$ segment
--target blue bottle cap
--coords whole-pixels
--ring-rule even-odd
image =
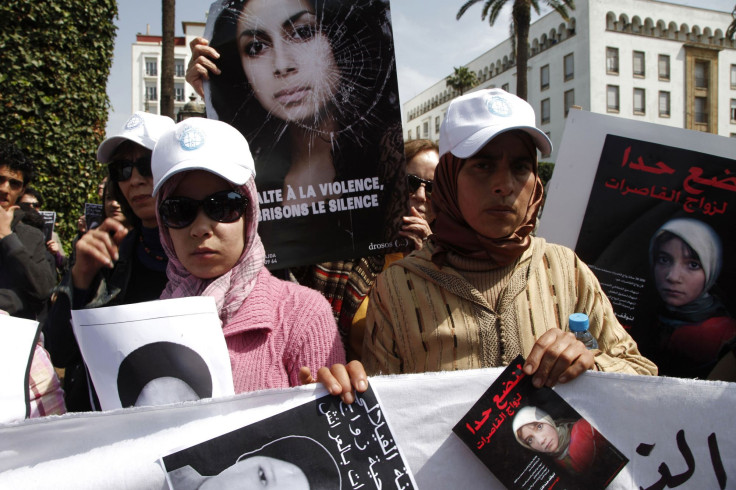
[[[589,319],[586,313],[574,313],[569,316],[569,329],[574,332],[579,332],[586,331],[589,326]]]

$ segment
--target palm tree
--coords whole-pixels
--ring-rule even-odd
[[[727,30],[726,34],[726,38],[730,40],[733,40],[734,36],[736,33],[736,6],[735,6],[731,14],[733,19]]]
[[[528,45],[529,31],[531,20],[531,8],[533,7],[536,14],[540,15],[539,0],[513,0],[511,30],[515,35],[514,43],[516,54],[517,75],[516,94],[525,101],[527,97],[527,69],[529,53]],[[493,26],[500,12],[508,0],[468,0],[459,10],[456,17],[458,21],[468,9],[475,4],[484,1],[481,19],[485,20],[487,16],[491,27]],[[568,7],[574,11],[574,0],[545,0],[547,4],[560,14],[565,21],[569,21]]]
[[[174,58],[175,16],[175,0],[162,0],[162,47],[161,70],[161,99],[160,114],[174,118],[174,66],[175,62]]]
[[[460,92],[460,95],[463,95],[464,91],[477,85],[478,81],[476,74],[466,67],[462,66],[460,67],[454,67],[454,74],[447,77],[446,80],[446,86]]]

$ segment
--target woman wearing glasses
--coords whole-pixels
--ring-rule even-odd
[[[416,249],[421,249],[423,241],[431,234],[430,224],[435,220],[430,201],[433,186],[434,174],[439,161],[439,149],[432,141],[424,139],[406,141],[404,149],[407,165],[407,180],[410,204],[409,215],[403,217],[403,223],[400,234],[413,241]]]
[[[170,118],[137,111],[127,121],[121,134],[105,139],[98,149],[97,160],[108,165],[109,176],[122,209],[132,226],[130,230],[119,220],[109,217],[98,227],[87,232],[77,241],[71,270],[65,275],[52,298],[52,306],[44,329],[54,365],[66,368],[65,379],[66,402],[69,411],[86,411],[92,408],[85,370],[72,330],[70,310],[135,303],[157,299],[166,284],[166,269],[167,259],[159,241],[154,200],[152,196],[151,153],[156,142],[161,134],[175,125]]]
[[[161,241],[168,259],[168,282],[161,299],[206,295],[215,299],[230,357],[235,392],[294,386],[313,380],[309,374],[323,367],[345,362],[345,354],[329,304],[319,293],[306,287],[275,278],[265,267],[265,251],[257,230],[259,205],[255,182],[255,167],[247,141],[236,129],[222,122],[203,118],[189,118],[162,136],[154,151],[152,167]],[[366,383],[362,370],[361,382]]]

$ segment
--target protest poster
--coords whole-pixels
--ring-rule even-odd
[[[736,258],[725,252],[736,239],[736,230],[732,225],[736,216],[736,141],[715,135],[645,123],[623,122],[617,118],[576,111],[567,124],[539,231],[540,236],[573,247],[578,255],[595,273],[612,304],[619,322],[629,330],[644,355],[652,359],[666,376],[706,377],[715,364],[722,344],[736,335],[736,321],[732,317],[736,287]]]
[[[0,343],[0,365],[4,374],[0,377],[0,424],[24,419],[30,414],[29,395],[29,373],[39,331],[39,325],[36,321],[0,314],[0,328],[3,333],[3,339]]]
[[[45,239],[47,242],[52,239],[53,232],[56,218],[56,212],[52,211],[38,211],[42,217],[44,221],[44,228],[43,230]]]
[[[454,426],[453,431],[507,488],[520,490],[573,489],[605,488],[626,465],[629,460],[595,428],[549,387],[535,388],[522,369],[524,359],[519,355],[501,374],[462,419]]]
[[[89,203],[85,203],[84,214],[87,226],[87,230],[90,230],[99,226],[104,220],[104,209],[102,204]]]
[[[400,111],[389,5],[385,0],[285,2],[275,3],[219,0],[211,6],[204,35],[221,56],[216,62],[221,72],[204,81],[207,116],[230,123],[246,137],[255,160],[260,212],[259,232],[267,252],[266,265],[271,269],[368,256],[406,249],[409,241],[398,234],[407,203]]]
[[[72,323],[75,336],[103,410],[128,407],[157,405],[230,395],[234,393],[230,360],[213,297],[202,296],[153,301],[126,305],[72,311]]]
[[[346,405],[336,396],[326,395],[262,420],[163,457],[162,465],[167,472],[167,481],[171,490],[189,490],[199,488],[227,488],[236,481],[240,488],[268,487],[279,484],[279,488],[336,490],[343,489],[374,488],[413,489],[417,486],[391,431],[385,414],[374,391],[370,387],[365,393],[357,394],[355,404]]]

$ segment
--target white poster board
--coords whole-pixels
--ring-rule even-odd
[[[103,410],[132,406],[153,405],[231,395],[234,391],[229,357],[214,298],[205,296],[146,302],[128,305],[72,311],[73,329]]]
[[[0,422],[7,422],[24,419],[29,413],[29,382],[28,377],[35,346],[38,330],[38,322],[31,320],[0,314],[0,328],[3,332],[3,339],[0,343],[0,367],[2,371],[0,378]]]

